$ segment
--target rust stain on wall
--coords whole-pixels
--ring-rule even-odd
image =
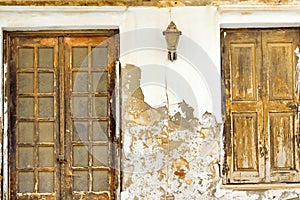
[[[184,178],[186,174],[189,169],[189,164],[187,160],[185,158],[181,157],[175,160],[173,160],[172,167],[173,172],[174,170],[174,174],[180,178]],[[191,180],[187,181],[190,182],[191,182]]]

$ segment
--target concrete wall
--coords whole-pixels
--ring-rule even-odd
[[[250,191],[242,189],[237,191],[223,187],[220,173],[223,159],[222,140],[220,53],[220,28],[255,27],[281,27],[300,26],[299,6],[251,6],[231,5],[229,6],[204,6],[164,8],[152,7],[6,7],[0,7],[0,26],[2,30],[35,30],[98,29],[116,28],[120,30],[120,59],[122,66],[121,86],[123,99],[121,116],[123,123],[117,122],[118,128],[122,129],[123,146],[121,150],[123,177],[123,184],[120,199],[129,200],[149,199],[153,200],[170,198],[181,199],[289,199],[298,197],[300,193],[297,185],[285,187],[279,186],[277,190],[259,190]],[[173,62],[168,61],[165,41],[162,32],[172,19],[182,33],[177,51],[179,60]],[[2,111],[4,131],[3,136],[3,158],[4,196],[7,197],[7,180],[8,176],[7,155],[7,124],[6,101],[1,99],[5,106]],[[6,71],[6,64],[1,61],[4,67],[4,75]],[[1,42],[0,51],[3,52],[3,47]]]

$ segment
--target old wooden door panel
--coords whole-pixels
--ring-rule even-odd
[[[273,101],[280,100],[278,101],[287,100],[293,101],[294,93],[294,85],[295,87],[294,80],[294,68],[296,68],[292,65],[296,63],[293,62],[294,58],[293,52],[295,43],[290,42],[282,43],[284,42],[278,43],[267,43],[265,47],[266,53],[269,57],[264,58],[268,59],[266,65],[271,68],[266,69],[268,72],[268,81],[269,101]]]
[[[274,148],[270,148],[271,158],[273,159],[270,159],[271,163],[272,171],[285,170],[289,170],[294,168],[295,159],[294,150],[293,138],[294,128],[294,113],[269,113],[270,127],[270,143]]]
[[[58,40],[56,37],[42,38],[38,37],[30,38],[17,37],[11,39],[10,55],[10,61],[9,65],[10,71],[10,100],[12,101],[10,105],[10,149],[9,153],[10,159],[10,177],[11,199],[32,199],[36,198],[55,199],[59,198],[59,188],[58,183],[60,176],[58,166],[55,160],[58,155],[59,138],[58,111],[58,62]]]
[[[258,171],[257,150],[248,147],[253,147],[257,146],[257,117],[256,113],[232,113],[233,125],[233,150],[235,153],[234,161],[235,171]]]
[[[265,139],[269,149],[267,149],[266,156],[266,181],[277,182],[291,182],[300,181],[299,177],[299,163],[296,145],[297,127],[297,110],[298,98],[296,92],[295,75],[296,57],[294,52],[299,42],[299,30],[273,30],[271,31],[266,31],[262,33],[262,43],[264,74],[264,100],[264,121],[265,133],[266,138]]]
[[[232,101],[257,101],[256,78],[256,66],[254,61],[255,59],[255,43],[246,44],[231,44],[230,49],[231,47],[231,74],[230,74],[232,78],[231,82],[232,96]]]
[[[296,127],[297,120],[295,114],[296,113],[277,113],[273,112],[269,114],[269,134],[268,138],[270,146],[270,150],[267,150],[266,163],[267,166],[271,166],[266,171],[266,175],[270,174],[267,180],[271,182],[300,182],[299,168],[299,164],[296,140],[296,136],[295,134],[297,130]]]
[[[69,144],[66,149],[67,160],[69,160],[66,173],[67,190],[68,199],[82,199],[83,197],[87,199],[112,199],[114,188],[114,169],[112,157],[114,150],[113,144],[111,143],[114,132],[114,125],[110,119],[112,108],[112,92],[114,89],[114,62],[116,53],[114,51],[114,42],[113,38],[105,37],[65,37],[64,40],[66,54],[66,79],[68,90],[66,94],[71,98],[67,100],[67,104],[71,108],[67,114],[67,130],[69,130],[66,139]]]
[[[277,30],[227,30],[223,40],[224,49],[223,58],[223,77],[225,85],[226,105],[226,124],[225,122],[226,139],[227,163],[229,169],[227,182],[231,183],[244,182],[242,183],[257,182],[296,182],[300,181],[299,168],[299,159],[296,141],[297,135],[297,113],[298,97],[296,93],[295,82],[295,71],[296,63],[294,50],[299,42],[299,31],[295,29]],[[249,146],[248,150],[245,145]]]
[[[230,168],[228,176],[231,183],[240,182],[256,182],[260,180],[262,176],[263,167],[259,164],[263,161],[258,154],[258,149],[259,137],[261,127],[258,122],[262,119],[260,98],[259,94],[260,66],[261,61],[260,56],[260,38],[258,33],[254,32],[245,33],[247,32],[226,32],[225,44],[224,49],[225,49],[224,70],[226,94],[227,125],[226,131],[228,130],[226,137],[230,144],[227,148],[228,167]]]

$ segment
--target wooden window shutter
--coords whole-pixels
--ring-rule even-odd
[[[226,30],[223,39],[223,52],[222,56],[223,66],[222,72],[226,98],[225,102],[226,106],[225,132],[226,144],[226,164],[228,168],[227,177],[227,183],[242,183],[299,182],[298,144],[296,142],[297,134],[297,113],[298,97],[296,93],[295,78],[296,58],[293,52],[299,41],[299,31],[294,29],[278,30],[267,30],[249,29],[247,30]]]

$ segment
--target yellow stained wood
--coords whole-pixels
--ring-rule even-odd
[[[290,107],[290,105],[298,105],[298,96],[296,93],[296,82],[295,80],[297,60],[294,51],[299,43],[299,30],[293,29],[263,31],[262,36],[263,68],[264,66],[263,75],[263,90],[264,96],[263,100],[264,108],[264,138],[266,142],[266,182],[296,182],[300,181],[299,168],[299,158],[296,140],[298,133],[298,129],[297,108]]]
[[[224,88],[226,98],[225,103],[226,111],[225,116],[225,129],[224,127],[226,158],[225,167],[227,175],[226,183],[255,183],[284,182],[295,182],[300,181],[298,173],[299,169],[297,142],[296,144],[298,122],[296,110],[298,99],[295,88],[295,69],[297,64],[295,59],[294,50],[299,41],[299,31],[296,29],[278,29],[268,30],[248,29],[242,30],[223,30],[222,41],[223,46],[222,63],[222,67]]]
[[[262,106],[260,92],[260,79],[261,53],[260,49],[261,41],[260,34],[254,31],[246,32],[225,31],[223,39],[223,55],[222,59],[223,63],[223,77],[226,94],[226,121],[225,125],[226,151],[226,162],[228,170],[227,178],[227,182],[232,183],[245,183],[258,182],[263,179],[263,158],[259,154],[259,147],[263,141],[259,141],[262,127],[258,121],[262,121]]]

